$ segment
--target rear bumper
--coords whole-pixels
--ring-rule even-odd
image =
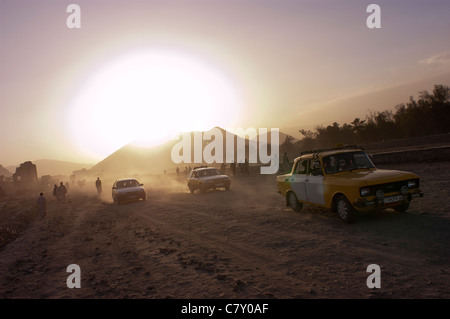
[[[205,182],[201,184],[207,189],[217,188],[226,187],[230,187],[231,183],[231,180],[225,180],[221,181],[215,181]]]

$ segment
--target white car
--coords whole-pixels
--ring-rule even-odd
[[[139,183],[136,179],[132,178],[127,178],[125,179],[121,179],[114,182],[112,189],[112,196],[114,203],[119,204],[122,202],[132,200],[139,200],[141,199],[145,201],[147,197],[146,192],[143,186],[143,184]]]
[[[199,167],[193,169],[189,174],[187,180],[187,185],[191,193],[195,193],[193,192],[198,188],[201,192],[205,192],[209,189],[224,188],[229,191],[231,184],[231,178],[228,176],[223,174],[215,168],[211,167]]]

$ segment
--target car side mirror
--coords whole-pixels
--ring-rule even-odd
[[[112,187],[112,189],[116,189],[116,187]]]
[[[141,186],[145,185],[141,183],[140,186]]]

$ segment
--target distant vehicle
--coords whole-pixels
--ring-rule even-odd
[[[420,183],[419,177],[413,173],[402,171],[377,169],[367,154],[361,149],[354,147],[319,151],[307,152],[295,159],[291,172],[283,175],[277,176],[276,180],[279,193],[286,198],[286,205],[299,212],[305,203],[329,208],[337,212],[340,218],[347,223],[354,221],[357,211],[368,211],[380,209],[391,208],[399,212],[406,212],[412,199],[424,196],[419,187]]]
[[[231,184],[231,179],[228,175],[222,174],[217,168],[209,167],[202,166],[200,167],[196,167],[188,174],[187,181],[187,185],[191,193],[198,189],[202,192],[205,192],[210,189],[223,188],[229,191]]]
[[[145,201],[147,197],[146,192],[143,186],[143,184],[139,183],[136,179],[132,178],[125,178],[127,179],[122,179],[115,181],[112,187],[112,196],[114,203],[119,204],[125,201],[136,200],[141,199]]]

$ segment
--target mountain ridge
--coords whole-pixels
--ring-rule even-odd
[[[195,131],[184,133],[184,136],[190,135],[192,144],[190,146],[191,163],[174,163],[171,156],[173,149],[176,144],[181,143],[184,139],[171,140],[157,146],[151,147],[146,147],[136,146],[131,143],[124,146],[108,156],[96,164],[90,169],[90,173],[95,174],[100,176],[105,175],[132,175],[141,172],[152,173],[175,172],[177,167],[182,171],[189,166],[195,166],[202,163],[194,163],[194,148],[195,139],[192,137],[197,133],[202,133],[202,137],[207,133],[213,134],[215,129],[221,132],[223,140],[222,142],[223,154],[226,154],[226,139],[232,137],[233,139],[234,159],[237,163],[237,156],[238,152],[245,151],[245,158],[249,153],[249,149],[253,146],[248,138],[243,138],[224,129],[219,127],[215,127],[207,131]],[[280,132],[280,139],[279,144],[283,143],[287,135]],[[202,151],[206,144],[213,142],[211,141],[202,139]],[[267,141],[270,146],[270,131],[269,131]],[[245,150],[237,147],[244,145]]]

